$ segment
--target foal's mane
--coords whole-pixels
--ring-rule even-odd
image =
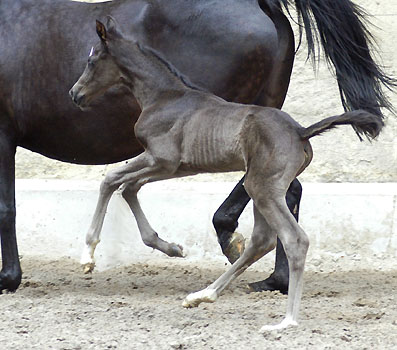
[[[142,53],[146,56],[152,57],[162,65],[164,66],[187,87],[195,90],[202,91],[206,91],[205,89],[191,82],[189,78],[185,75],[180,72],[175,66],[162,56],[162,54],[155,50],[147,46],[142,45],[141,43],[137,42],[137,46]]]

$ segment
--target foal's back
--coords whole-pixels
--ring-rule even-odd
[[[180,99],[160,102],[159,114],[150,110],[149,115],[145,114],[142,119],[147,119],[142,124],[150,123],[153,129],[159,130],[163,129],[167,139],[172,138],[179,144],[175,147],[180,150],[181,164],[180,170],[192,170],[200,172],[217,172],[240,171],[246,170],[248,162],[261,151],[263,162],[269,157],[291,151],[291,147],[301,148],[302,142],[297,130],[302,128],[297,122],[286,113],[274,108],[245,105],[228,102],[212,94],[201,91],[189,90]],[[139,126],[137,131],[139,135]]]

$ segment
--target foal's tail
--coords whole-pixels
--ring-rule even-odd
[[[375,139],[379,134],[384,124],[382,120],[375,115],[363,110],[354,110],[356,111],[347,112],[343,114],[326,118],[306,128],[299,129],[299,134],[303,140],[307,140],[324,132],[332,129],[339,125],[351,125],[355,129],[361,141],[361,135],[365,135],[369,139]]]

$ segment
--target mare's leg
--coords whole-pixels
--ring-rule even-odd
[[[278,290],[284,294],[288,294],[289,270],[288,261],[282,244],[279,238],[277,238],[276,259],[274,272],[265,280],[251,283],[249,285],[250,290],[257,292],[266,290],[271,291]],[[297,179],[294,179],[287,192],[286,201],[288,208],[298,223],[300,201],[302,193],[302,187],[300,183]]]
[[[213,222],[214,227],[217,233],[218,241],[221,247],[223,253],[232,265],[240,256],[244,250],[245,246],[244,236],[234,231],[238,225],[238,219],[248,203],[250,198],[245,190],[243,185],[244,177],[243,177],[219,208],[214,215]]]
[[[254,204],[254,229],[249,243],[239,259],[230,267],[228,271],[223,274],[213,283],[205,289],[191,294],[186,297],[183,303],[183,307],[196,307],[202,302],[214,302],[223,290],[237,277],[256,261],[273,249],[276,243],[276,233],[272,231],[264,218]]]
[[[156,171],[156,167],[154,166],[152,157],[146,152],[144,152],[133,159],[128,163],[116,169],[109,171],[105,178],[101,183],[99,196],[93,218],[90,227],[86,236],[86,245],[81,258],[81,264],[85,265],[85,272],[91,272],[95,265],[94,258],[94,253],[96,246],[100,240],[100,234],[102,229],[107,207],[110,199],[114,191],[118,189],[121,184],[128,182],[136,182],[140,177],[144,177],[149,174]]]
[[[154,249],[156,249],[172,257],[183,257],[183,249],[181,246],[174,243],[169,243],[161,239],[149,223],[140,205],[139,201],[137,197],[137,193],[142,185],[137,183],[135,184],[127,184],[122,193],[124,199],[125,199],[134,215],[137,222],[140,233],[144,244]]]
[[[2,269],[0,273],[0,293],[4,290],[15,291],[20,284],[22,274],[20,266],[16,237],[15,224],[15,217],[16,213],[15,202],[15,155],[16,147],[14,142],[9,138],[11,133],[6,130],[2,130],[0,126],[0,231],[1,241],[2,263]]]

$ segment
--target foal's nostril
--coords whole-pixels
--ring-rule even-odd
[[[73,100],[74,101],[76,105],[81,106],[83,101],[85,97],[85,95],[79,94],[78,95],[74,95]]]
[[[72,88],[69,92],[69,94],[71,97],[73,101],[76,105],[80,106],[80,105],[84,99],[85,96],[83,94],[75,93]]]

